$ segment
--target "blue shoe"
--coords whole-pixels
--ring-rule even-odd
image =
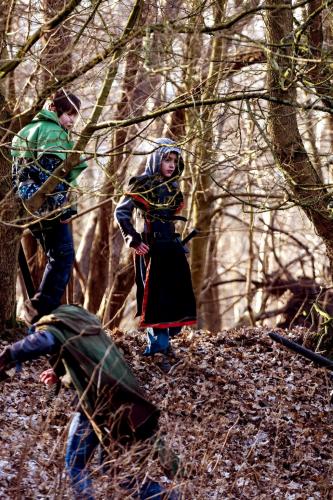
[[[167,374],[168,373],[169,373],[172,367],[167,355],[163,354],[162,354],[158,362],[158,365],[163,372]]]
[[[165,492],[164,488],[158,483],[155,481],[149,480],[144,483],[140,489],[139,494],[139,496],[140,500],[149,500],[147,499],[156,500],[162,500]]]
[[[143,353],[143,356],[153,356],[156,354],[160,354],[167,355],[170,347],[167,348],[162,350],[157,347],[154,347],[154,345],[151,345],[146,347]]]
[[[159,352],[152,354],[149,349],[147,347],[143,354],[143,356],[148,357],[152,357],[156,354],[154,361],[156,361],[156,365],[165,373],[168,373],[171,369],[171,365],[167,355],[163,353]]]
[[[174,490],[170,492],[167,497],[168,500],[180,500],[181,498],[180,494],[175,490]]]

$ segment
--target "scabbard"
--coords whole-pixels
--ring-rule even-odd
[[[20,268],[23,278],[28,296],[31,298],[34,296],[35,292],[34,284],[33,283],[28,265],[22,244],[23,243],[20,243],[19,252],[19,264]]]
[[[333,371],[333,361],[304,347],[299,344],[280,335],[275,332],[269,332],[268,334],[272,340],[273,340],[288,348],[290,350],[306,358],[320,366],[332,371]]]
[[[193,237],[197,236],[198,232],[199,233],[198,229],[196,229],[194,228],[181,242],[181,243],[183,246],[189,242]]]

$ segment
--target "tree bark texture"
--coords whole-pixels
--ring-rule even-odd
[[[44,46],[42,52],[41,61],[43,69],[43,76],[44,86],[48,84],[49,82],[67,75],[71,73],[72,69],[72,58],[70,48],[71,37],[70,22],[65,21],[54,30],[46,32],[43,37]],[[53,18],[63,8],[65,4],[64,0],[43,0],[42,5],[44,13],[45,22]]]
[[[76,258],[77,264],[75,268],[74,291],[73,291],[75,303],[83,304],[85,292],[87,285],[87,280],[89,271],[91,250],[93,244],[94,236],[97,220],[97,212],[95,211],[90,214],[86,222],[79,246],[76,253]]]
[[[303,210],[307,216],[312,222],[318,235],[323,238],[332,269],[333,257],[333,222],[328,213],[327,204],[329,197],[327,190],[322,183],[305,150],[297,123],[296,108],[289,106],[270,102],[269,124],[273,150],[276,160],[277,166],[283,173],[292,198]],[[292,102],[296,100],[296,87],[294,79],[294,72],[295,58],[294,47],[290,40],[289,36],[293,29],[293,19],[291,9],[279,9],[277,0],[267,0],[266,4],[271,7],[277,5],[276,10],[268,10],[266,16],[267,41],[270,47],[268,63],[268,85],[270,94],[273,98],[286,100]],[[291,6],[291,0],[287,2]]]
[[[0,330],[7,323],[15,319],[15,298],[17,271],[18,253],[21,230],[8,224],[18,219],[19,211],[20,207],[14,197],[11,182],[11,163],[6,145],[3,141],[6,131],[0,130],[0,219],[0,275],[1,279],[0,296]],[[0,93],[0,119],[10,118],[10,113],[4,98]]]
[[[193,284],[197,301],[198,309],[198,326],[201,327],[206,324],[208,320],[207,316],[210,315],[214,304],[217,310],[219,306],[218,302],[211,302],[209,309],[204,306],[202,294],[204,279],[208,272],[207,261],[207,251],[209,247],[209,237],[211,229],[213,206],[210,194],[210,190],[212,182],[209,172],[204,172],[205,168],[214,155],[213,150],[213,133],[212,124],[214,112],[214,108],[204,107],[201,112],[198,125],[199,128],[200,138],[196,152],[197,172],[197,177],[195,181],[197,188],[194,194],[194,203],[193,218],[194,226],[200,229],[200,234],[198,238],[194,239],[192,246],[192,272]],[[217,36],[212,39],[210,51],[210,63],[205,85],[202,89],[204,98],[215,93],[220,82],[220,76],[222,69],[222,56],[224,48],[224,43],[222,37]],[[215,3],[215,23],[220,22],[224,18],[225,0],[221,0]]]
[[[326,55],[323,46],[324,39],[323,26],[323,11],[314,16],[309,25],[308,36],[308,49],[311,60],[308,64],[309,70],[307,74],[307,78],[310,78],[312,84],[316,92],[325,106],[333,108],[333,91],[331,82],[333,74],[330,62],[331,53],[327,51]],[[322,5],[322,0],[311,0],[307,6],[307,13],[309,17],[314,15]],[[313,59],[317,61],[315,64]]]
[[[124,263],[119,266],[114,279],[112,288],[109,297],[109,301],[107,305],[107,313],[108,313],[103,322],[104,325],[111,329],[118,326],[123,316],[125,302],[133,286],[135,278],[133,253],[128,250]]]
[[[104,233],[96,232],[91,260],[95,266],[90,268],[87,293],[90,298],[86,305],[92,306],[92,297],[95,297],[93,306],[105,323],[114,316],[114,304],[123,305],[119,302],[119,298],[126,299],[122,282],[118,279],[114,282],[116,272],[119,266],[122,251],[124,246],[122,238],[119,238],[119,230],[113,222],[114,202],[110,202],[106,207],[100,207],[98,218],[100,225],[102,217],[107,221],[104,227]],[[125,119],[129,116],[135,116],[140,114],[149,93],[151,85],[149,81],[150,77],[141,70],[139,54],[142,49],[143,39],[133,41],[127,54],[124,77],[122,87],[122,99],[117,105],[115,116],[117,120]],[[106,169],[106,180],[101,192],[108,197],[114,196],[118,187],[123,185],[128,164],[128,156],[125,151],[132,147],[137,133],[137,127],[130,127],[126,129],[119,129],[114,131],[112,145],[115,156],[111,157]],[[156,14],[156,9],[145,2],[140,16],[139,23]],[[93,293],[91,287],[95,281],[93,275],[101,276],[101,269],[104,269],[103,281],[97,293],[95,287]],[[107,266],[104,260],[107,255]],[[129,252],[128,248],[123,250]]]
[[[43,38],[43,47],[41,56],[42,70],[42,78],[44,88],[55,79],[70,73],[72,70],[72,59],[69,51],[70,37],[69,26],[65,27],[61,23],[56,29],[46,32]],[[24,249],[30,268],[33,281],[37,287],[41,281],[44,271],[46,263],[46,257],[41,247],[32,235],[26,235],[24,238]],[[43,0],[42,5],[44,17],[44,22],[46,22],[54,17],[63,9],[65,4],[64,0]]]

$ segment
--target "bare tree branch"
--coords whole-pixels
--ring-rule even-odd
[[[36,30],[26,42],[22,48],[18,52],[14,60],[11,60],[5,63],[0,66],[0,80],[4,78],[8,73],[12,71],[22,62],[24,57],[34,44],[48,31],[53,29],[63,22],[68,16],[81,2],[81,0],[70,0],[70,2],[55,16],[49,21],[45,23]]]

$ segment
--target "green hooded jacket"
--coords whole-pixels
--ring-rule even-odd
[[[69,133],[60,125],[57,114],[51,110],[42,109],[33,119],[33,120],[18,132],[14,137],[12,141],[12,145],[11,154],[13,158],[37,159],[44,154],[48,153],[57,156],[63,161],[67,158],[68,153],[73,149],[74,142],[69,139]],[[83,161],[73,168],[66,178],[72,184],[75,180],[86,167],[87,169],[87,164]]]
[[[145,398],[137,382],[116,346],[103,329],[97,317],[79,306],[71,305],[63,305],[54,310],[52,314],[42,317],[36,324],[36,330],[46,330],[51,332],[61,344],[61,349],[55,362],[55,371],[59,366],[59,362],[63,363],[69,375],[78,395],[81,407],[90,420],[95,431],[102,443],[110,436],[118,440],[144,439],[153,435],[157,428],[159,414],[159,410]]]

